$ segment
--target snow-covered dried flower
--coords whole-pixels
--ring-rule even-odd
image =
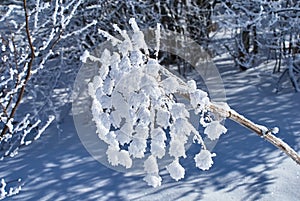
[[[204,110],[206,105],[210,102],[209,101],[208,94],[202,90],[196,89],[195,91],[191,91],[190,94],[190,100],[191,106],[195,109],[195,113],[197,114]]]
[[[213,164],[212,156],[213,157],[217,155],[214,153],[209,152],[211,151],[205,150],[202,149],[197,155],[195,155],[194,159],[196,164],[196,168],[197,167],[202,170],[208,170]]]
[[[162,127],[163,128],[167,128],[169,125],[170,115],[169,111],[163,109],[159,109],[158,111],[157,109],[156,118],[156,124]]]
[[[115,166],[120,165],[124,166],[126,168],[130,168],[132,165],[132,161],[130,157],[128,152],[124,150],[119,150],[119,147],[109,146],[106,153],[108,157],[108,161],[109,161],[111,165]]]
[[[205,129],[204,132],[208,137],[209,139],[214,140],[218,139],[220,136],[222,134],[227,132],[227,129],[218,121],[213,121],[209,123]]]
[[[157,161],[155,157],[151,155],[144,161],[144,169],[146,173],[158,173],[159,171]]]
[[[172,178],[177,181],[183,178],[184,178],[185,173],[185,169],[181,166],[177,158],[176,160],[174,160],[171,164],[166,167],[167,169],[167,170]]]
[[[184,178],[185,171],[179,162],[180,157],[186,158],[186,144],[190,135],[193,134],[197,137],[197,142],[205,147],[204,143],[198,131],[189,121],[190,114],[185,104],[176,101],[173,93],[183,93],[189,96],[190,103],[196,114],[201,113],[203,121],[203,115],[210,102],[207,92],[197,89],[196,82],[192,80],[186,83],[168,71],[159,64],[157,60],[149,58],[149,51],[142,32],[141,32],[134,19],[130,19],[130,23],[134,32],[132,37],[116,25],[114,25],[115,30],[122,36],[122,40],[117,39],[105,32],[101,31],[104,36],[115,42],[119,51],[105,49],[100,58],[92,57],[87,51],[82,57],[83,62],[87,57],[94,61],[100,61],[102,65],[88,86],[88,92],[93,101],[91,109],[99,138],[109,145],[106,152],[109,163],[113,166],[121,165],[129,169],[132,165],[132,159],[137,158],[144,158],[148,156],[144,161],[144,171],[147,175],[143,178],[148,184],[155,187],[160,186],[162,180],[159,174],[158,159],[162,159],[167,154],[176,159],[166,167],[171,177],[177,181]],[[202,150],[195,158],[197,167],[206,170],[213,164],[212,158],[214,154],[206,150]],[[212,139],[218,138],[220,134],[226,132],[226,128],[216,121],[213,121],[202,126],[206,126],[205,133]],[[150,156],[144,154],[149,150]],[[126,150],[121,147],[126,145]],[[166,137],[170,136],[169,142]],[[160,50],[156,49],[156,53]]]
[[[143,179],[146,183],[147,181],[147,184],[155,188],[159,186],[161,186],[161,184],[162,178],[157,174],[147,174]]]
[[[186,157],[184,144],[181,139],[171,139],[169,151],[170,156],[174,156],[175,158],[184,157],[184,158]]]

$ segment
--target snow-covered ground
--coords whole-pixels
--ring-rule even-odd
[[[186,168],[186,174],[183,180],[176,182],[170,178],[166,171],[162,171],[162,186],[155,188],[149,187],[140,176],[132,176],[109,169],[91,157],[82,144],[77,134],[71,112],[61,119],[62,134],[57,134],[55,126],[50,127],[42,137],[31,145],[20,150],[19,154],[13,158],[6,158],[0,162],[0,178],[4,178],[8,181],[21,178],[24,183],[22,190],[18,195],[6,199],[11,200],[111,200],[115,201],[122,200],[148,201],[162,200],[166,201],[171,200],[193,201],[203,200],[207,201],[230,200],[265,200],[280,201],[284,200],[295,201],[300,199],[300,166],[272,145],[248,130],[229,120],[226,120],[227,134],[222,136],[213,151],[218,155],[214,159],[214,166],[208,171],[202,172],[194,166],[192,155],[183,162]],[[300,153],[300,94],[293,92],[291,88],[276,94],[272,91],[276,82],[268,73],[258,69],[241,72],[233,68],[230,62],[216,60],[220,69],[226,90],[228,104],[235,110],[256,122],[271,127],[278,126],[280,130],[278,136]],[[70,104],[65,106],[70,108]]]

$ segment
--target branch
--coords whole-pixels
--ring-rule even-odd
[[[239,124],[244,126],[249,129],[253,131],[260,136],[264,138],[275,146],[280,149],[284,152],[298,164],[300,165],[300,157],[296,151],[291,148],[288,144],[284,142],[280,139],[273,135],[271,131],[267,131],[267,132],[263,131],[262,126],[256,124],[251,121],[235,111],[236,110],[230,109],[225,109],[215,104],[211,104],[210,106],[209,104],[209,110],[215,113],[220,114],[238,123]]]
[[[263,126],[256,124],[243,116],[232,109],[228,107],[222,107],[221,105],[215,104],[210,102],[210,103],[207,108],[210,111],[223,117],[228,118],[247,128],[252,131],[253,131],[261,137],[265,138],[268,141],[275,146],[280,149],[284,152],[298,164],[300,165],[300,157],[297,152],[293,149],[286,143],[272,134],[272,130],[269,130]],[[161,70],[165,76],[172,76],[176,78],[178,82],[179,83],[186,86],[185,82],[178,77],[173,75],[167,70],[162,68]],[[181,95],[187,99],[190,100],[189,94],[180,92]]]
[[[34,50],[34,46],[33,46],[29,28],[29,18],[27,10],[27,4],[26,0],[23,0],[23,6],[25,14],[25,25],[26,33],[30,49],[30,59],[27,68],[27,70],[23,86],[22,86],[17,98],[17,100],[10,114],[9,119],[11,119],[13,118],[20,103],[23,97],[25,90],[26,85],[30,77],[33,61],[35,57]],[[8,127],[6,124],[0,135],[0,139],[5,135],[8,129]],[[27,63],[25,63],[24,67],[26,67]]]
[[[235,110],[212,103],[209,104],[207,109],[212,112],[226,118],[228,118],[247,128],[252,131],[253,131],[261,137],[265,138],[268,141],[275,146],[280,149],[284,152],[298,164],[300,165],[300,157],[296,151],[294,150],[286,143],[272,134],[272,130],[269,130],[263,126],[256,124],[235,111]],[[161,69],[165,75],[170,76],[172,76],[171,73],[164,69]],[[175,77],[180,84],[185,85],[184,81],[182,81],[179,77],[175,76]],[[188,94],[184,93],[180,93],[182,96],[189,100],[190,100],[190,98]]]

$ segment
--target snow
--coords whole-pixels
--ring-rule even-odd
[[[156,158],[152,155],[150,155],[144,162],[144,169],[147,174],[143,179],[143,180],[147,182],[147,184],[151,186],[156,188],[157,187],[161,185],[162,178],[158,175],[159,170]]]
[[[272,129],[272,133],[275,134],[279,133],[279,128],[278,127],[275,127]]]
[[[159,175],[155,174],[148,174],[142,179],[146,182],[147,182],[148,185],[153,187],[155,188],[162,185],[161,184],[162,179]]]
[[[144,156],[144,154],[146,150],[147,144],[146,145],[146,141],[147,140],[143,139],[134,138],[131,142],[129,147],[128,150],[129,154],[134,158],[143,158]]]
[[[171,114],[174,119],[175,121],[175,119],[184,118],[189,118],[189,113],[186,108],[184,104],[182,103],[175,103],[173,104],[172,105],[170,111]]]
[[[197,156],[196,154],[194,160],[195,160],[196,166],[197,167],[202,170],[209,170],[213,164],[212,156],[213,157],[217,155],[210,153],[210,151],[206,150],[201,150],[199,154],[198,152]]]
[[[184,178],[185,173],[185,169],[181,166],[177,158],[176,160],[174,160],[171,164],[166,167],[167,169],[167,170],[172,178],[177,181]]]
[[[179,139],[172,139],[170,143],[170,147],[169,152],[170,156],[174,156],[176,158],[182,157],[186,157],[185,148],[185,147],[181,140]]]
[[[158,64],[157,60],[151,59],[149,59],[145,67],[145,73],[152,76],[152,77],[156,77],[155,78],[159,76],[160,65]]]
[[[202,111],[209,102],[208,95],[207,93],[199,89],[194,90],[190,91],[190,101],[192,106],[195,110],[196,115],[197,114]],[[192,84],[191,87],[193,87],[193,84],[191,83]]]
[[[110,65],[111,61],[110,58],[111,60],[111,54],[109,50],[105,49],[104,49],[100,59],[100,61],[102,65],[99,70],[101,78],[104,79],[105,79],[106,75],[107,75],[109,70],[108,67]],[[105,67],[102,67],[103,66]]]
[[[119,150],[119,147],[109,146],[106,153],[108,157],[108,160],[112,166],[114,166],[121,165],[127,168],[130,168],[132,165],[132,161],[128,153],[129,152],[127,152],[123,150]]]
[[[132,36],[133,46],[135,50],[138,50],[142,49],[144,50],[146,55],[149,55],[149,52],[147,44],[145,43],[144,36],[143,32],[141,31],[140,30],[135,20],[135,18],[130,18],[129,23],[131,26],[134,32],[134,34]]]
[[[151,155],[152,156],[150,156],[145,160],[144,164],[144,168],[145,172],[150,173],[158,173],[159,169],[158,168],[157,161],[155,157]]]
[[[204,132],[208,137],[209,139],[214,140],[218,139],[220,136],[222,134],[227,132],[227,129],[218,121],[213,121],[209,123],[205,129]]]
[[[169,125],[170,123],[169,124],[170,117],[170,113],[166,110],[162,109],[158,109],[160,110],[157,110],[156,117],[156,124],[166,129]]]
[[[176,78],[172,77],[168,77],[170,78],[165,79],[161,82],[161,86],[169,93],[173,93],[177,92],[177,90],[179,86],[178,82],[177,82]]]
[[[165,133],[162,129],[158,127],[159,128],[156,128],[151,131],[151,134],[152,140],[159,142],[165,142],[163,141],[167,140],[166,134]]]
[[[151,149],[150,150],[152,155],[158,158],[159,159],[160,159],[165,156],[165,144],[162,140],[162,142],[158,141],[152,141],[151,145]]]
[[[157,23],[157,27],[155,31],[156,44],[155,49],[155,54],[157,60],[158,57],[160,46],[161,30],[161,24],[159,23]]]
[[[5,190],[6,184],[5,180],[3,179],[1,179],[1,187],[0,191],[1,191],[0,199],[2,199],[6,197],[7,193]]]

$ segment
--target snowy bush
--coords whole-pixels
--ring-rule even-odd
[[[236,64],[243,70],[254,67],[264,61],[272,60],[275,61],[273,72],[276,73],[282,71],[282,66],[293,73],[289,73],[289,77],[296,91],[299,91],[299,83],[295,84],[293,80],[296,75],[297,78],[297,68],[285,63],[288,65],[282,65],[284,60],[288,58],[293,58],[293,62],[295,62],[295,56],[299,55],[300,42],[299,35],[300,31],[299,26],[299,10],[300,6],[299,1],[263,1],[265,0],[251,1],[238,0],[230,2],[226,0],[222,0],[218,5],[216,11],[220,13],[215,15],[216,19],[223,28],[231,30],[234,40],[230,40],[225,46],[232,56]]]
[[[35,1],[6,1],[7,5],[0,4],[0,71],[0,159],[3,160],[6,156],[14,157],[18,152],[20,147],[31,144],[35,140],[39,139],[46,129],[56,118],[58,123],[60,119],[58,108],[65,103],[62,96],[58,97],[63,101],[55,101],[53,98],[57,90],[67,90],[71,83],[61,83],[61,76],[67,74],[70,76],[71,72],[76,76],[76,70],[74,70],[76,54],[81,54],[80,43],[75,43],[68,45],[77,36],[85,32],[96,24],[96,20],[77,25],[75,17],[75,13],[83,1],[79,0],[68,2],[60,0],[48,1],[39,0]],[[5,187],[2,183],[2,191],[4,192]],[[1,196],[6,196],[3,192]],[[73,65],[66,65],[70,63]]]
[[[195,143],[201,145],[201,152],[195,156],[196,166],[203,170],[208,170],[213,163],[212,157],[216,155],[211,153],[206,148],[201,136],[197,130],[189,121],[189,112],[186,105],[175,100],[175,93],[187,97],[193,110],[201,117],[200,122],[205,128],[205,134],[213,140],[218,139],[221,134],[226,132],[226,128],[221,124],[222,118],[216,119],[208,118],[208,109],[210,101],[207,93],[196,88],[196,83],[192,80],[185,82],[171,73],[158,63],[156,51],[152,57],[143,34],[133,18],[128,20],[134,32],[131,36],[114,24],[115,30],[122,36],[122,40],[116,38],[101,30],[99,31],[113,43],[118,51],[114,52],[105,49],[100,58],[92,57],[87,50],[81,59],[84,63],[88,59],[101,62],[101,67],[88,85],[88,92],[93,101],[91,108],[93,117],[99,138],[109,145],[106,152],[109,163],[113,166],[121,165],[127,168],[131,167],[133,158],[144,158],[144,170],[146,174],[144,179],[149,185],[156,186],[162,185],[159,173],[158,161],[166,155],[172,156],[173,160],[166,168],[172,178],[176,180],[184,178],[185,171],[180,162],[180,158],[186,158],[186,150],[185,145],[192,134]],[[156,32],[159,46],[159,28]]]
[[[54,91],[59,87],[67,89],[68,85],[65,83],[61,84],[59,80],[61,75],[71,70],[66,67],[72,68],[66,64],[69,56],[80,52],[80,48],[76,51],[71,50],[77,46],[62,47],[62,44],[67,44],[70,38],[78,35],[96,24],[95,20],[79,27],[74,26],[74,15],[82,1],[80,0],[67,3],[59,0],[48,2],[39,0],[35,2],[28,2],[24,0],[19,3],[13,3],[7,6],[1,6],[0,8],[3,15],[0,20],[1,24],[0,43],[1,48],[0,69],[1,74],[0,81],[0,158],[7,156],[13,156],[17,153],[20,146],[27,145],[39,138],[44,131],[51,123],[56,118],[60,118],[57,108],[60,103],[54,102],[52,98]],[[72,65],[76,65],[73,60]]]

